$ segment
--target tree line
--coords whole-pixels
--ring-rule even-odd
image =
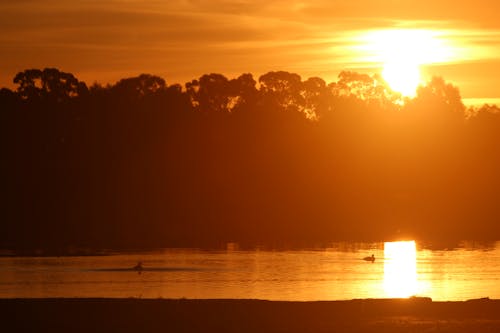
[[[217,247],[231,241],[250,246],[312,245],[337,240],[381,240],[410,237],[425,240],[462,239],[498,239],[500,212],[500,153],[500,113],[496,106],[465,108],[458,88],[438,77],[418,88],[415,98],[406,98],[391,90],[380,76],[343,71],[336,81],[328,84],[318,76],[304,80],[298,74],[280,71],[266,73],[256,80],[248,73],[231,80],[220,74],[206,74],[183,85],[169,84],[161,77],[145,74],[120,80],[113,85],[86,84],[71,74],[53,68],[24,70],[13,78],[16,90],[0,89],[0,112],[2,196],[0,247],[23,251],[38,249],[61,253],[75,248],[143,248],[184,246]]]

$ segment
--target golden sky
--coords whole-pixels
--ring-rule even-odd
[[[461,1],[453,0],[337,0],[300,1],[296,0],[17,0],[0,0],[0,86],[12,87],[11,80],[18,71],[30,68],[55,67],[71,73],[90,84],[95,81],[106,83],[142,73],[156,74],[165,78],[168,83],[183,83],[206,73],[222,73],[230,78],[249,71],[257,76],[272,70],[284,70],[299,73],[302,77],[319,76],[328,81],[335,80],[341,70],[348,69],[371,73],[380,71],[380,65],[363,52],[364,48],[358,45],[367,31],[383,29],[424,29],[438,32],[441,39],[453,46],[454,55],[423,67],[426,76],[439,75],[459,86],[464,98],[500,98],[500,90],[496,87],[500,77],[500,2],[492,0]]]

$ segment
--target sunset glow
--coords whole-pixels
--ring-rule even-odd
[[[55,67],[77,74],[78,78],[88,82],[113,83],[124,77],[147,73],[159,74],[170,83],[183,83],[204,73],[217,72],[232,78],[246,72],[260,75],[277,68],[300,74],[304,78],[317,76],[331,82],[344,70],[382,73],[394,89],[411,96],[417,83],[434,76],[442,76],[458,85],[464,98],[499,98],[495,80],[500,74],[496,56],[500,49],[500,28],[496,14],[498,5],[488,2],[487,6],[428,1],[411,2],[378,2],[368,1],[340,3],[323,0],[308,2],[295,0],[286,2],[276,1],[187,1],[177,0],[165,1],[143,0],[111,1],[72,1],[52,0],[50,8],[41,2],[25,1],[6,1],[0,3],[0,23],[3,33],[0,37],[2,48],[1,86],[13,88],[12,78],[18,71],[29,68]]]
[[[305,0],[0,0],[0,140],[2,203],[0,215],[0,320],[11,331],[65,332],[75,326],[80,331],[175,331],[212,333],[221,331],[354,332],[500,332],[500,161],[498,144],[500,140],[500,1],[370,0],[351,1]]]
[[[406,29],[389,29],[385,30],[377,30],[369,31],[361,35],[357,51],[363,54],[365,61],[379,64],[382,68],[382,75],[392,89],[402,94],[402,95],[411,97],[415,95],[416,89],[423,80],[421,72],[421,66],[426,65],[445,63],[451,61],[458,56],[458,50],[451,45],[450,41],[445,38],[443,32],[428,30]]]
[[[382,73],[383,77],[393,90],[399,92],[404,96],[409,96],[411,97],[415,95],[417,87],[421,82],[421,75],[419,66],[411,62],[402,61],[400,62],[389,62],[385,64]]]

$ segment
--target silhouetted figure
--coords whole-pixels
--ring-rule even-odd
[[[363,260],[372,262],[372,264],[375,260],[375,257],[373,253],[371,256],[364,257]]]
[[[143,266],[142,261],[139,261],[133,268],[134,270],[138,272],[138,274],[142,274],[141,273],[143,270]]]

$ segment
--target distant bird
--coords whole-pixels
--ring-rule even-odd
[[[139,261],[133,268],[133,270],[137,271],[140,275],[141,271],[142,273],[143,267],[142,261]]]
[[[372,262],[372,264],[375,260],[375,257],[373,253],[371,256],[364,257],[363,260]]]

